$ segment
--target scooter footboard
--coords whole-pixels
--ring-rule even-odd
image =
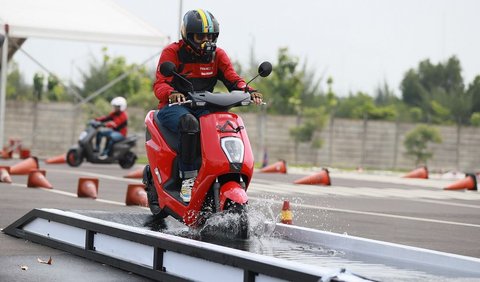
[[[220,206],[222,210],[227,200],[231,200],[233,202],[241,204],[246,204],[248,201],[248,197],[245,190],[244,190],[240,184],[234,181],[229,181],[221,186],[220,191]]]

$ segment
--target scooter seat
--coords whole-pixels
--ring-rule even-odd
[[[158,118],[158,114],[159,110],[154,111],[154,122],[156,125],[159,131],[162,135],[164,139],[171,149],[172,149],[177,152],[178,152],[178,142],[179,138],[177,133],[173,132],[167,128],[162,124]]]
[[[125,140],[126,142],[130,142],[135,141],[138,139],[138,136],[134,135],[130,136],[128,136]]]

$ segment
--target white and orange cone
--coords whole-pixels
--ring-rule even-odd
[[[0,182],[7,183],[12,183],[12,181],[11,177],[9,173],[10,169],[10,167],[6,166],[0,166]]]
[[[293,215],[290,209],[290,206],[289,201],[285,200],[283,203],[281,214],[281,223],[286,224],[292,224],[293,222]]]

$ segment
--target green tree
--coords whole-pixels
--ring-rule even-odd
[[[323,141],[318,138],[314,138],[314,133],[323,129],[327,119],[328,119],[328,115],[326,113],[325,107],[321,107],[317,108],[306,108],[303,114],[304,120],[301,124],[295,127],[290,130],[290,134],[296,142],[312,142],[312,148],[320,148],[323,142]]]
[[[33,81],[34,97],[37,101],[41,101],[42,97],[43,90],[44,86],[44,76],[42,73],[38,72],[34,75]]]
[[[441,143],[442,139],[438,129],[430,127],[426,125],[419,125],[409,132],[407,134],[404,141],[404,145],[406,149],[406,155],[414,159],[416,167],[420,164],[427,164],[427,160],[433,158],[433,154],[428,148],[429,143]]]
[[[272,74],[266,79],[257,80],[253,85],[256,89],[262,89],[264,96],[264,100],[268,104],[267,108],[269,113],[276,114],[291,115],[297,112],[296,107],[299,107],[297,97],[301,97],[301,92],[304,88],[302,84],[302,78],[303,74],[298,70],[299,62],[298,58],[291,56],[286,48],[279,49],[277,61],[273,66]]]
[[[428,59],[419,63],[417,70],[411,69],[406,73],[401,83],[402,96],[403,100],[407,105],[421,108],[423,114],[422,121],[436,123],[454,122],[461,123],[466,123],[471,113],[471,95],[465,95],[465,88],[461,72],[461,66],[459,61],[454,55],[444,63],[432,64]]]
[[[480,112],[480,75],[477,75],[474,79],[472,83],[469,84],[467,91],[468,96],[471,98],[471,107],[472,105],[471,111],[474,112]]]
[[[102,61],[91,60],[88,72],[83,74],[82,80],[83,84],[79,92],[85,98],[114,80],[124,76],[124,78],[119,81],[96,97],[93,101],[96,105],[98,100],[104,100],[109,101],[117,96],[122,96],[126,98],[130,106],[139,106],[148,109],[153,109],[157,107],[158,102],[152,91],[152,85],[155,74],[155,70],[147,70],[146,66],[142,66],[135,64],[128,64],[123,56],[113,57],[109,56],[107,48],[102,48],[103,54]]]
[[[476,127],[480,126],[480,112],[476,112],[471,115],[470,122],[472,126],[476,126]]]
[[[14,60],[9,67],[9,71],[7,76],[7,80],[6,99],[13,100],[21,101],[25,101],[31,99],[32,87],[26,83],[23,75],[20,71],[17,64]]]
[[[384,85],[380,85],[376,88],[374,101],[376,105],[382,106],[386,106],[394,104],[398,104],[401,100],[396,96],[394,92],[389,86],[386,81],[382,84]]]
[[[47,79],[47,99],[50,101],[65,101],[69,100],[70,97],[68,96],[64,87],[60,82],[57,77],[53,75],[49,75]]]
[[[336,110],[336,117],[344,118],[359,119],[367,118],[370,119],[375,119],[392,120],[397,116],[395,105],[377,106],[371,96],[362,92],[358,92],[354,95],[350,94],[348,97],[340,98]]]

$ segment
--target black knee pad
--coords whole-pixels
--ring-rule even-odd
[[[189,165],[193,164],[196,157],[199,151],[199,122],[196,117],[191,114],[186,114],[180,118],[179,124],[180,140],[179,148],[180,158],[183,163]]]
[[[197,118],[191,114],[185,114],[180,118],[179,125],[179,132],[182,133],[193,134],[197,134],[199,131],[199,122]]]

